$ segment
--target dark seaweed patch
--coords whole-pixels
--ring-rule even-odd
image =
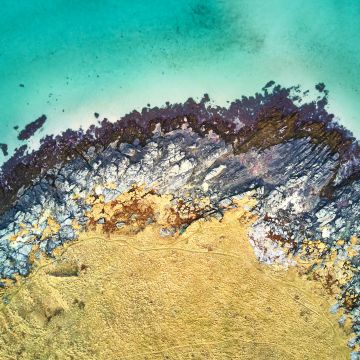
[[[20,132],[18,135],[18,139],[21,140],[26,140],[33,136],[37,130],[38,130],[43,126],[47,119],[45,115],[43,115],[34,121],[26,125],[24,129],[20,131]]]

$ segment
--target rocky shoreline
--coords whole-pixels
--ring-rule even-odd
[[[356,336],[348,345],[354,348],[360,343],[360,279],[358,273],[360,263],[358,238],[360,233],[360,146],[350,133],[336,123],[326,110],[327,92],[321,84],[317,85],[319,96],[317,101],[302,104],[303,93],[296,87],[286,89],[269,82],[258,95],[232,102],[227,109],[213,105],[207,95],[198,103],[191,99],[183,104],[168,104],[163,108],[144,108],[141,113],[135,111],[114,123],[105,120],[85,131],[68,130],[58,137],[46,136],[38,150],[28,153],[23,146],[3,165],[0,180],[0,279],[15,279],[17,274],[25,276],[31,271],[31,260],[44,253],[51,256],[52,251],[66,242],[76,240],[80,233],[96,223],[105,227],[109,219],[104,215],[91,216],[97,203],[108,204],[115,201],[120,195],[140,186],[161,195],[172,195],[175,213],[180,214],[170,227],[162,230],[164,235],[186,231],[186,227],[200,217],[222,217],[225,210],[234,206],[237,199],[251,192],[258,202],[253,211],[258,217],[248,235],[259,262],[287,267],[297,265],[297,259],[308,261],[307,274],[321,274],[324,285],[334,294],[335,308],[342,307],[351,319]],[[127,209],[130,216],[119,221],[112,220],[109,232],[143,215],[135,205]],[[316,242],[316,262],[308,241]],[[333,264],[340,264],[330,271],[327,263],[331,253]],[[198,206],[198,199],[207,199],[206,205]],[[144,222],[151,221],[151,214],[145,213]]]

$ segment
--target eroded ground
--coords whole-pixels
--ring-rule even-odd
[[[81,234],[79,240],[57,249],[55,259],[50,260],[45,258],[35,262],[35,268],[31,275],[4,290],[0,316],[0,359],[348,359],[349,351],[346,345],[350,332],[350,324],[338,325],[338,317],[327,312],[333,300],[318,282],[310,281],[298,275],[295,268],[283,270],[260,264],[255,257],[247,236],[248,229],[255,219],[247,209],[253,205],[253,200],[244,197],[237,208],[228,210],[222,220],[213,218],[206,220],[200,219],[194,222],[181,234],[164,231],[164,209],[169,209],[169,199],[153,197],[155,222],[143,225],[137,232],[133,225],[125,224],[110,233],[104,231],[103,226],[96,223],[94,230]]]

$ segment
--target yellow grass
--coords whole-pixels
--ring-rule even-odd
[[[56,261],[42,260],[27,281],[21,280],[5,294],[10,301],[8,305],[2,305],[0,313],[0,359],[212,359],[347,359],[350,353],[346,345],[348,334],[338,326],[336,317],[329,314],[329,298],[317,283],[300,278],[294,269],[287,271],[259,264],[255,258],[247,237],[247,230],[253,220],[252,216],[241,207],[227,212],[223,220],[196,221],[181,235],[163,237],[159,236],[160,225],[156,223],[149,225],[141,232],[130,234],[122,230],[108,238],[99,232],[81,234],[80,239],[57,252]]]

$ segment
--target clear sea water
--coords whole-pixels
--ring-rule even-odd
[[[183,101],[191,96],[199,99],[206,92],[216,102],[222,104],[244,95],[252,95],[271,79],[285,86],[301,84],[304,89],[313,89],[316,83],[324,82],[330,92],[330,110],[338,117],[340,122],[360,138],[360,103],[359,99],[360,81],[360,0],[354,0],[169,0],[0,0],[0,142],[8,143],[11,151],[20,144],[14,125],[23,126],[43,114],[47,115],[48,121],[42,130],[29,143],[35,147],[40,137],[48,133],[57,133],[67,128],[86,127],[95,121],[94,112],[113,121],[134,108],[141,109],[145,104],[161,105],[168,101]],[[0,154],[0,162],[6,159]]]

